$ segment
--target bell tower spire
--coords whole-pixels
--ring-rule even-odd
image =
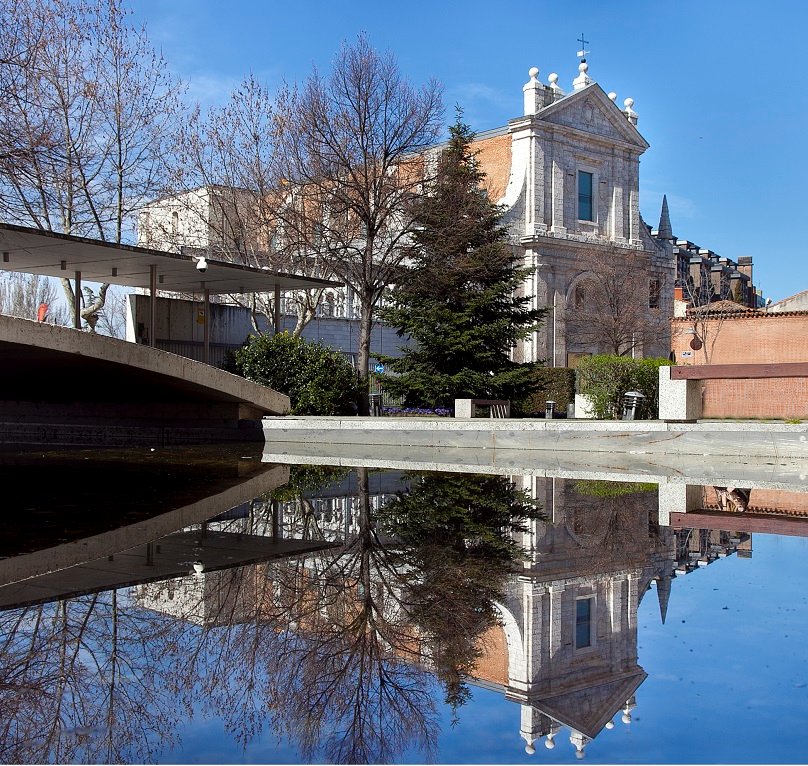
[[[671,240],[674,239],[669,213],[668,205],[666,195],[663,195],[662,205],[660,219],[657,232],[659,238]]]

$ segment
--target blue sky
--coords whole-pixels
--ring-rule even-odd
[[[733,259],[750,254],[754,260],[754,280],[773,301],[807,289],[804,182],[808,165],[802,143],[808,103],[801,38],[808,16],[808,5],[798,0],[774,0],[768,3],[722,0],[617,0],[457,2],[415,0],[405,3],[363,0],[278,2],[274,0],[131,0],[137,19],[145,21],[152,41],[162,49],[174,71],[189,82],[189,95],[205,105],[220,103],[250,71],[271,86],[303,80],[315,65],[326,71],[341,42],[365,31],[374,47],[395,55],[404,74],[416,84],[433,77],[444,84],[448,123],[456,103],[464,109],[466,121],[477,131],[498,127],[522,113],[522,89],[530,66],[538,66],[542,82],[554,71],[567,92],[577,71],[578,37],[589,40],[589,75],[606,90],[634,99],[641,132],[651,145],[641,161],[641,213],[656,228],[663,193],[667,194],[675,234]]]

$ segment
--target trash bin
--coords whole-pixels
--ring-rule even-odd
[[[554,415],[555,401],[547,400],[545,408],[545,419],[553,419]]]
[[[369,396],[369,402],[370,406],[369,408],[371,416],[380,416],[382,412],[382,393],[371,393]]]
[[[645,397],[640,391],[630,391],[625,393],[623,399],[623,409],[622,420],[633,420],[637,419],[637,415],[640,404]]]

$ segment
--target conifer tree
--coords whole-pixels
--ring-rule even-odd
[[[487,398],[519,400],[531,391],[534,365],[513,362],[509,355],[516,342],[535,330],[546,310],[529,309],[529,299],[517,291],[530,272],[508,244],[502,209],[491,202],[483,186],[484,177],[472,147],[474,135],[459,117],[450,130],[450,142],[439,158],[433,190],[415,204],[416,229],[408,262],[390,296],[390,303],[380,314],[402,337],[409,336],[414,342],[400,358],[382,358],[392,373],[381,377],[384,388],[396,395],[404,395],[405,406],[453,407],[455,398]]]

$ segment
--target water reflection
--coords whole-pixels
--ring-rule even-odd
[[[4,762],[155,762],[178,746],[182,723],[193,716],[220,718],[233,741],[233,759],[267,733],[292,744],[301,760],[358,763],[440,759],[441,703],[435,684],[457,720],[475,685],[498,690],[513,704],[513,726],[531,755],[541,743],[552,750],[563,736],[579,758],[604,729],[630,725],[646,673],[639,664],[637,613],[643,597],[655,598],[664,623],[674,579],[735,553],[751,556],[751,535],[734,529],[720,503],[722,487],[699,490],[701,513],[719,513],[724,529],[661,525],[657,485],[552,478],[291,467],[280,478],[266,465],[263,491],[192,517],[177,507],[140,522],[173,519],[174,529],[144,536],[140,524],[129,525],[108,550],[97,547],[85,561],[61,560],[58,545],[45,548],[53,571],[0,586],[0,759]],[[756,500],[754,489],[735,513],[740,528],[771,499]],[[245,488],[243,481],[228,488],[227,503]]]

